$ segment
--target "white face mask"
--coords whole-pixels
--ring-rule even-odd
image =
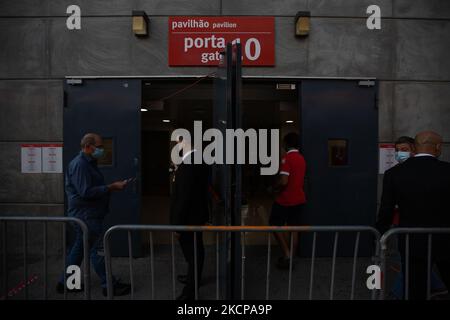
[[[398,151],[396,152],[395,153],[395,159],[400,163],[404,162],[405,161],[409,158],[410,158],[411,154],[410,152],[402,151]]]

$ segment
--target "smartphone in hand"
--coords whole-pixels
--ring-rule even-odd
[[[129,178],[123,181],[127,182],[125,183],[128,184],[135,181],[137,179],[135,178]]]

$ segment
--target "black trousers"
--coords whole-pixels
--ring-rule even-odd
[[[183,254],[188,265],[187,282],[183,290],[183,294],[189,297],[194,298],[195,294],[195,263],[194,240],[194,232],[181,232],[180,235],[179,241]],[[205,251],[201,232],[196,232],[197,252],[197,275],[198,285],[200,282],[201,276],[204,263]]]
[[[426,239],[424,236],[411,236],[410,244],[409,265],[409,300],[427,300],[427,295],[428,267]],[[431,266],[436,265],[443,281],[447,288],[450,288],[450,252],[444,247],[446,247],[445,243],[449,243],[447,237],[439,239],[439,236],[435,236],[436,240],[433,240],[434,247],[433,245],[431,260]],[[404,236],[400,238],[399,248],[402,260],[402,270],[405,277],[405,292],[406,290],[406,258]]]

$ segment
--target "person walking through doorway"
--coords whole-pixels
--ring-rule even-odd
[[[292,132],[286,135],[283,140],[286,153],[282,159],[278,177],[274,189],[277,196],[273,204],[269,221],[269,224],[275,226],[285,226],[283,225],[295,226],[300,224],[300,219],[306,200],[304,189],[304,181],[306,169],[306,163],[304,158],[298,149],[299,143],[299,138],[297,134]],[[290,257],[295,255],[298,244],[298,233],[296,232],[292,235],[293,241],[293,252],[290,252],[290,242],[284,233],[275,232],[274,235],[281,247],[284,255],[278,259],[277,266],[282,269],[287,269],[290,265]]]
[[[194,164],[194,152],[201,152],[201,150],[192,149],[190,139],[185,137],[179,140],[177,147],[183,151],[182,162],[177,166],[173,176],[173,185],[170,203],[170,221],[172,225],[205,225],[209,219],[208,202],[208,172],[206,164]],[[178,280],[185,285],[181,294],[176,300],[193,300],[195,297],[195,268],[197,265],[197,285],[201,282],[201,278],[204,261],[205,252],[203,242],[203,236],[201,232],[196,232],[195,237],[193,232],[179,232],[178,238],[183,254],[188,265],[188,270],[187,274],[178,276]],[[195,260],[194,243],[194,238],[196,239],[197,255],[197,264]]]

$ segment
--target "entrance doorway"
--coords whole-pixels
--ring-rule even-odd
[[[190,88],[194,80],[165,80],[144,80],[142,84],[142,98],[141,127],[142,135],[141,142],[142,194],[141,223],[146,224],[168,224],[170,207],[170,153],[174,143],[170,141],[171,132],[177,128],[191,128],[194,121],[202,121],[203,131],[213,127],[214,89],[214,82],[210,79],[205,79]],[[298,91],[295,84],[286,82],[282,83],[272,80],[247,80],[242,82],[242,128],[246,130],[251,128],[256,129],[280,129],[280,138],[292,131],[299,133]],[[248,225],[267,225],[271,206],[273,199],[268,190],[273,182],[274,176],[260,176],[260,165],[242,165],[242,217],[241,224]],[[252,234],[247,237],[248,244],[266,244],[265,234]],[[170,244],[170,237],[165,233],[154,237],[155,243]]]
[[[170,166],[170,155],[174,142],[170,141],[172,131],[177,128],[191,128],[193,121],[202,121],[203,130],[218,126],[219,119],[229,119],[229,109],[221,109],[220,93],[228,93],[217,84],[217,79],[91,79],[66,82],[65,87],[64,132],[64,169],[79,150],[79,140],[84,132],[96,132],[104,137],[107,156],[99,166],[107,181],[137,176],[137,182],[125,191],[112,197],[110,213],[106,220],[106,227],[116,224],[149,224],[156,225],[169,224],[171,179]],[[377,119],[376,81],[300,79],[244,79],[239,90],[239,108],[234,115],[243,129],[280,129],[280,138],[292,131],[300,134],[301,143],[300,148],[307,162],[306,193],[308,204],[301,219],[303,225],[372,225],[376,215],[378,117]],[[267,225],[273,198],[268,189],[276,176],[261,176],[259,165],[241,165],[239,170],[221,167],[222,173],[235,175],[235,181],[239,181],[239,188],[229,182],[226,186],[229,198],[240,199],[234,205],[232,222],[236,225]],[[221,288],[226,289],[225,297],[239,296],[240,254],[239,237],[225,239],[229,242],[220,248],[231,248],[232,260],[222,256],[221,263],[226,263],[221,270]],[[118,233],[112,240],[113,256],[128,256],[127,235]],[[133,253],[138,256],[148,252],[149,238],[134,232],[132,239]],[[331,256],[332,236],[317,237],[316,256]],[[339,256],[352,254],[354,240],[341,235],[339,239]],[[246,234],[246,244],[254,247],[267,244],[267,234]],[[306,235],[300,238],[300,255],[310,256],[312,238]],[[155,245],[171,245],[170,233],[153,233],[153,240]],[[361,237],[360,256],[371,251],[371,243]],[[216,243],[213,234],[205,234],[205,245]],[[211,223],[220,220],[213,217],[221,211],[211,210]],[[232,192],[233,188],[241,192]]]
[[[170,140],[172,131],[178,128],[191,128],[194,121],[201,121],[204,131],[212,126],[213,94],[212,79],[206,79],[186,90],[194,81],[183,81],[171,79],[172,80],[142,80],[141,139],[142,196],[141,224],[169,224],[170,206],[170,195],[172,174],[170,168],[171,162],[170,158],[171,150],[175,143]],[[155,233],[154,240],[156,244],[169,244],[171,240],[168,233]],[[143,244],[148,247],[147,243]]]
[[[280,129],[280,138],[290,131],[300,132],[301,144],[300,148],[307,162],[307,177],[305,185],[308,202],[302,221],[306,225],[373,225],[376,214],[378,136],[377,81],[310,79],[247,79],[242,80],[241,101],[242,129],[255,128]],[[173,145],[169,138],[173,128],[188,127],[195,119],[203,122],[203,131],[214,126],[215,94],[215,82],[210,78],[201,79],[166,79],[68,79],[65,84],[64,129],[64,169],[79,150],[80,137],[86,132],[97,132],[104,137],[108,157],[99,165],[107,181],[137,177],[137,182],[127,190],[112,197],[111,208],[106,227],[116,224],[169,224],[170,165],[170,152]],[[241,217],[235,224],[266,225],[273,199],[267,191],[274,177],[259,175],[258,166],[244,165],[242,169]],[[128,255],[127,238],[125,234],[113,240],[114,255]],[[133,234],[133,251],[137,254],[141,248],[148,248],[148,238]],[[332,249],[326,237],[317,242],[317,255],[329,255]],[[311,239],[306,236],[300,239],[300,253],[310,255]],[[248,244],[266,243],[257,234],[247,237]],[[342,254],[351,253],[351,245],[346,246],[343,236],[339,242]],[[155,243],[170,243],[169,235],[155,235]],[[366,242],[361,239],[361,251]]]

